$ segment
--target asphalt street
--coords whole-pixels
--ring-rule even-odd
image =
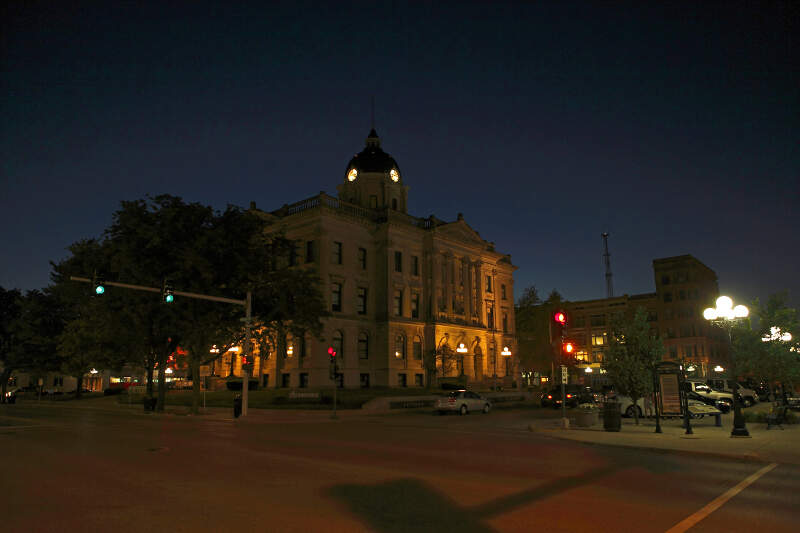
[[[694,515],[689,531],[797,532],[800,515],[800,467],[778,463],[766,471],[764,463],[585,444],[561,440],[521,429],[532,416],[553,416],[544,410],[502,410],[485,415],[435,416],[427,413],[377,414],[342,412],[336,421],[326,412],[252,410],[247,419],[143,413],[122,407],[96,408],[89,402],[0,405],[0,515],[3,531],[238,531],[357,532],[452,531],[456,532],[607,531],[665,532]],[[749,478],[750,483],[698,520],[696,513]]]

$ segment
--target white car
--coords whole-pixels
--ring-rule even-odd
[[[615,401],[620,403],[620,411],[622,416],[627,417],[634,417],[634,410],[638,410],[638,418],[644,417],[643,416],[645,409],[643,397],[638,399],[635,405],[630,397],[622,395],[616,395],[612,396],[609,396],[609,401]]]
[[[461,389],[463,390],[455,390],[451,392],[445,397],[438,398],[434,406],[434,410],[440,414],[448,412],[456,412],[462,415],[466,415],[471,411],[489,413],[492,404],[489,400],[474,392]]]

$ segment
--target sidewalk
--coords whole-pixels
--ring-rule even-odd
[[[632,419],[622,419],[621,432],[608,432],[604,430],[602,418],[592,427],[576,427],[574,417],[570,421],[569,429],[560,428],[561,419],[541,419],[532,421],[528,426],[529,430],[556,438],[577,441],[592,444],[630,447],[658,451],[698,454],[763,462],[773,462],[800,465],[800,426],[784,424],[782,429],[775,427],[767,431],[765,423],[748,423],[747,428],[751,437],[731,437],[733,414],[722,415],[722,427],[716,427],[713,416],[690,421],[694,434],[686,435],[680,419],[661,420],[662,434],[655,433],[655,421],[651,419],[640,419],[638,427]]]

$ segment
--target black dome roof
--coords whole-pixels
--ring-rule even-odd
[[[373,172],[388,173],[393,167],[399,171],[399,167],[394,159],[380,148],[380,139],[373,127],[366,141],[366,147],[349,161],[345,174],[354,167],[360,172]]]

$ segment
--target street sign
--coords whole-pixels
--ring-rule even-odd
[[[568,384],[568,378],[567,367],[565,366],[561,366],[561,382],[564,384]]]

